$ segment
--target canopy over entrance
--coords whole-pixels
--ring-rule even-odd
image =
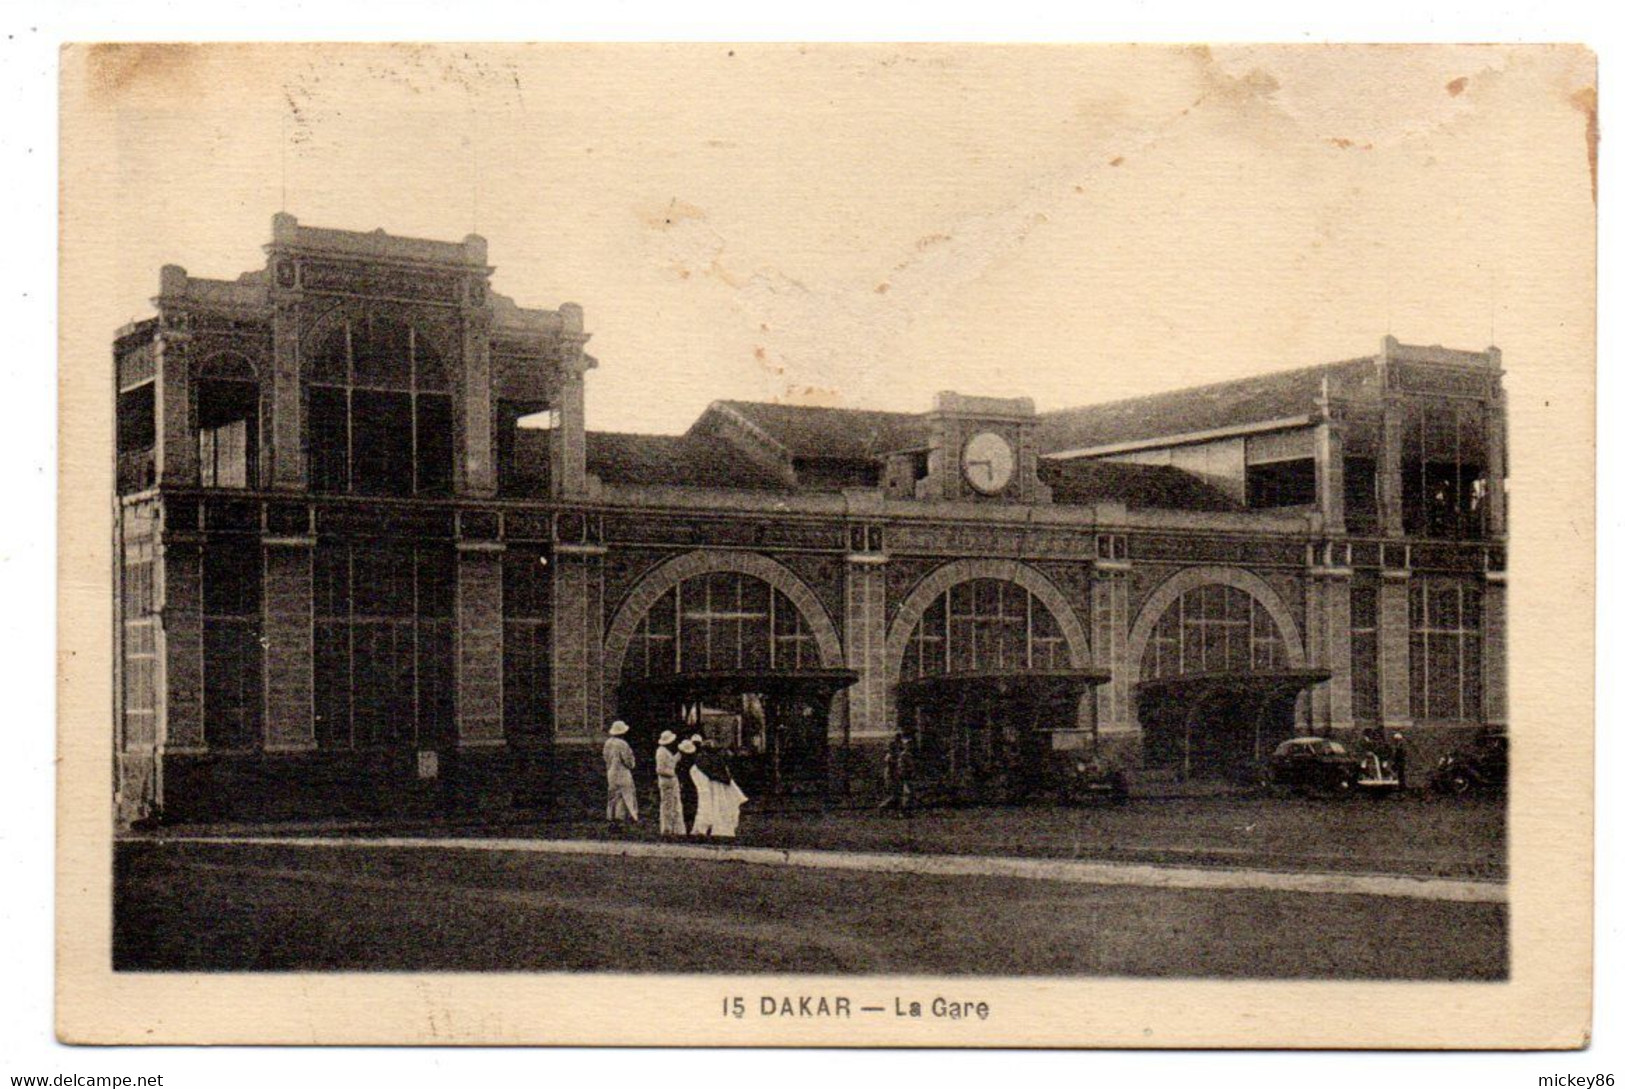
[[[836,693],[856,682],[858,674],[850,669],[803,669],[794,671],[760,672],[737,670],[709,671],[630,679],[622,683],[622,689],[656,693],[680,699],[746,691],[779,695],[790,693],[822,693],[826,701]]]
[[[1174,769],[1183,779],[1220,778],[1251,782],[1257,777],[1261,763],[1279,742],[1292,735],[1298,694],[1331,678],[1329,671],[1317,669],[1282,669],[1263,671],[1191,673],[1148,680],[1137,684],[1146,765]]]
[[[899,707],[932,706],[974,699],[996,698],[1038,703],[1078,699],[1095,686],[1110,682],[1110,671],[1103,669],[1071,669],[1034,672],[985,672],[944,674],[919,678],[899,683],[897,691]]]
[[[1042,788],[1055,733],[1079,729],[1079,701],[1094,687],[1110,680],[1108,669],[1058,669],[1026,672],[972,672],[940,674],[901,682],[897,689],[898,721],[916,737],[918,772],[922,782],[950,800],[1012,802],[1026,800]]]
[[[660,731],[668,728],[681,734],[698,731],[733,750],[733,766],[747,793],[823,794],[827,784],[830,706],[834,696],[859,678],[853,670],[820,668],[776,671],[718,670],[624,679],[619,689],[619,704],[646,752]]]

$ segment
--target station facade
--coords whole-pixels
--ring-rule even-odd
[[[716,401],[681,436],[589,432],[582,394],[593,360],[580,306],[527,310],[494,291],[483,239],[450,243],[308,227],[278,214],[263,267],[226,282],[163,268],[153,317],[120,329],[114,343],[117,401],[115,784],[121,820],[421,813],[514,807],[593,809],[604,726],[623,717],[642,756],[663,728],[699,729],[735,748],[742,776],[758,795],[872,801],[886,745],[900,727],[916,735],[923,767],[945,792],[995,799],[1028,790],[1044,765],[1088,748],[1142,780],[1247,780],[1283,737],[1404,732],[1412,776],[1483,728],[1505,729],[1506,457],[1500,354],[1381,342],[1372,356],[1114,403],[1039,414],[1029,399],[942,395],[918,414]]]

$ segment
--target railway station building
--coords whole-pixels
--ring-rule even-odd
[[[605,725],[624,718],[643,766],[661,729],[699,729],[736,749],[736,768],[752,796],[867,802],[879,796],[884,749],[899,728],[916,736],[922,773],[956,796],[997,798],[1080,750],[1096,751],[1137,782],[1248,781],[1278,741],[1293,735],[1405,734],[1413,787],[1434,757],[1506,722],[1506,435],[1500,353],[1380,342],[1369,356],[1111,403],[1038,413],[1029,398],[941,394],[912,413],[717,400],[680,436],[589,431],[582,393],[596,364],[581,306],[529,309],[494,291],[484,239],[444,242],[310,227],[276,215],[263,266],[229,281],[163,268],[152,316],[116,333],[115,791],[121,820],[253,819],[528,808],[597,812]]]

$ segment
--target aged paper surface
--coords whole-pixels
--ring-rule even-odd
[[[1595,132],[1594,59],[1576,47],[815,47],[82,46],[63,52],[59,1032],[69,1042],[672,1043],[671,1008],[689,1008],[682,1043],[844,1045],[1576,1047],[1590,1032]],[[123,973],[111,971],[111,456],[110,337],[147,313],[161,264],[224,279],[257,265],[270,214],[281,209],[309,224],[449,240],[475,231],[490,240],[496,288],[527,306],[582,302],[600,366],[587,385],[589,426],[606,431],[680,432],[714,398],[918,411],[937,390],[1033,398],[1044,410],[1174,389],[1368,352],[1386,332],[1404,342],[1502,350],[1511,449],[1509,732],[1517,737],[1510,801],[1510,978],[1486,983],[959,977],[949,980],[571,974]],[[732,997],[783,994],[986,1001],[992,1017],[949,1022],[710,1017]]]

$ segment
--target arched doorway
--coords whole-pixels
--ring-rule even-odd
[[[914,739],[918,777],[934,794],[960,801],[1013,801],[1028,798],[1044,788],[1058,733],[1075,737],[1080,731],[1080,701],[1090,688],[1109,679],[1107,671],[1090,669],[1077,620],[1067,610],[1065,626],[1045,597],[1065,610],[1060,594],[1044,594],[1008,578],[975,577],[947,585],[925,606],[906,635],[899,655],[896,697],[899,729]]]
[[[1267,602],[1234,581],[1212,581],[1184,587],[1176,584],[1162,594],[1154,623],[1130,647],[1141,646],[1136,689],[1145,770],[1183,780],[1256,781],[1263,762],[1275,745],[1294,733],[1298,696],[1306,689],[1329,678],[1327,671],[1304,668],[1296,634],[1282,629],[1279,602]]]
[[[832,629],[821,615],[817,624],[786,590],[738,564],[729,569],[704,571],[681,578],[668,576],[637,615],[619,619],[611,640],[619,660],[616,699],[621,717],[632,726],[634,749],[648,753],[661,730],[702,734],[734,752],[734,770],[748,794],[822,794],[828,778],[830,710],[833,696],[855,680],[857,674],[826,662]]]

